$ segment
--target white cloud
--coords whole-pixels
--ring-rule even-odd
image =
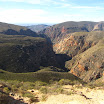
[[[66,2],[66,0],[0,0],[0,1],[7,2],[7,1],[10,2],[8,1],[15,2],[21,2],[25,3],[34,4],[45,5],[49,5],[47,6],[51,5],[50,6],[54,5],[52,6],[56,5],[66,7],[64,6],[69,6],[69,3]]]
[[[50,3],[55,3],[57,1],[55,0],[0,0],[1,1],[8,2],[6,1],[17,2],[21,2],[33,4],[41,4],[46,5]],[[59,0],[58,3],[60,2]]]
[[[81,9],[94,9],[99,10],[104,9],[103,7],[96,6],[92,7],[94,6],[73,6],[70,8]]]
[[[42,16],[47,15],[47,12],[43,10],[39,9],[32,9],[28,10],[20,9],[10,9],[8,10],[2,10],[0,13],[0,20],[1,22],[16,23],[17,22],[18,24],[18,22],[22,23],[35,22],[39,22],[39,19],[41,22],[40,17],[44,17]]]
[[[0,13],[0,20],[1,22],[14,23],[60,23],[62,22],[72,20],[70,19],[74,16],[77,16],[75,15],[65,15],[61,14],[57,16],[58,15],[49,15],[51,14],[43,10],[39,9],[32,9],[28,10],[20,9],[10,9],[8,10],[2,10]]]
[[[34,4],[40,4],[42,2],[39,0],[0,0],[1,1],[8,2],[6,1],[17,2],[22,2]]]
[[[78,16],[76,17],[80,16],[79,17],[84,15],[80,14],[65,14],[62,16],[67,17],[71,17]]]
[[[12,9],[6,10],[0,9],[1,13],[0,11],[0,20],[1,22],[14,23],[59,23],[67,21],[86,21],[84,20],[88,21],[92,21],[90,20],[97,21],[103,21],[103,18],[104,16],[101,16],[100,19],[98,15],[98,17],[95,16],[93,17],[89,15],[83,14],[78,14],[80,13],[76,14],[72,13],[74,14],[65,14],[53,15],[49,15],[51,14],[43,10],[39,9],[32,9],[28,10],[20,9]]]

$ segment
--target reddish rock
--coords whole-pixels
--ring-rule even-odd
[[[69,38],[70,40],[74,40],[74,36],[71,35]]]
[[[78,44],[76,40],[74,44],[76,47]]]
[[[78,77],[77,73],[75,73],[74,69],[71,69],[70,73],[71,73],[76,76]]]
[[[63,25],[61,32],[62,33],[66,32],[67,31]]]
[[[85,69],[85,67],[80,64],[79,63],[78,67],[80,71],[84,71]]]

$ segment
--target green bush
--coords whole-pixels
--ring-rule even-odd
[[[29,92],[23,92],[22,95],[23,97],[27,97],[30,98],[35,97]]]
[[[63,93],[64,89],[63,91],[63,88],[58,88],[55,90],[58,94]]]
[[[4,87],[3,90],[5,93],[9,94],[10,93],[10,89],[8,87]]]
[[[58,83],[61,85],[72,85],[73,83],[73,81],[66,79],[61,79],[61,81],[60,79]]]
[[[48,85],[46,82],[38,81],[35,82],[35,87],[36,89],[40,89],[42,87],[40,86],[44,86]]]

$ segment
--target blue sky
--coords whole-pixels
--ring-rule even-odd
[[[50,24],[59,23],[67,21],[104,21],[104,0],[0,0],[0,22],[15,23],[19,23],[23,24],[25,23],[29,24],[30,23],[35,24],[33,23],[40,24],[45,23]]]

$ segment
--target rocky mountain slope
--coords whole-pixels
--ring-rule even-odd
[[[71,60],[66,62],[66,68],[70,70],[70,73],[74,73],[73,74],[87,82],[98,79],[99,78],[103,76],[104,66],[104,46],[103,48],[104,42],[104,32],[100,31],[94,31],[90,32],[78,32],[70,34],[68,34],[66,38],[62,39],[59,43],[54,45],[54,49],[58,55],[58,53],[62,54],[66,54],[71,57],[73,58]]]
[[[35,32],[38,32],[48,27],[49,27],[49,25],[39,24],[41,25],[37,25],[25,26]]]
[[[53,45],[54,50],[58,55],[58,53],[62,54],[66,54],[71,57],[75,57],[74,56],[81,53],[85,51],[89,48],[97,44],[99,41],[100,40],[104,37],[104,32],[100,31],[93,31],[91,32],[78,32],[67,34],[65,38],[61,39],[60,42],[57,43]]]
[[[101,78],[103,75],[104,65],[104,56],[103,52],[104,47],[103,46],[104,42],[103,37],[104,39],[104,22],[67,22],[59,24],[58,24],[48,28],[40,32],[46,35],[52,40],[53,44],[53,48],[56,54],[62,54],[66,55],[70,57],[70,60],[66,62],[65,66],[69,71],[71,73],[87,82],[88,82]]]
[[[89,82],[90,81],[95,80],[103,76],[104,66],[104,46],[103,48],[104,42],[104,32],[100,31],[94,31],[90,32],[79,32],[68,34],[66,38],[62,39],[59,43],[54,45],[54,49],[57,54],[59,53],[62,54],[66,54],[71,57],[73,58],[71,60],[66,62],[66,69],[67,67],[70,71],[72,73],[78,77],[79,77],[85,81]]]
[[[54,25],[47,28],[42,31],[38,32],[41,34],[44,34],[50,38],[53,43],[57,43],[58,42],[66,36],[67,34],[77,32],[83,32],[98,31],[104,31],[104,22],[89,22],[91,21],[87,22],[89,21],[76,22],[70,21],[72,22],[66,22]]]
[[[104,66],[104,46],[103,48],[104,44],[104,32],[102,31],[94,31],[90,32],[79,32],[68,34],[66,38],[62,39],[59,43],[54,45],[54,49],[57,54],[59,53],[62,54],[66,54],[71,57],[73,58],[71,60],[66,62],[65,67],[66,65],[66,68],[70,70],[70,73],[74,73],[73,74],[87,82],[94,80],[95,80],[102,77],[103,76]]]
[[[84,40],[83,43],[78,42],[80,43],[79,44],[75,46],[74,43],[75,45],[74,40],[72,45],[72,47],[71,45],[72,49],[68,48],[70,49],[67,51],[69,55],[71,55],[73,57],[72,60],[66,62],[66,66],[70,71],[72,73],[78,77],[82,79],[87,82],[98,79],[99,78],[103,76],[104,66],[104,46],[103,48],[104,42],[104,32],[92,32],[85,34],[85,35],[83,39]],[[75,40],[75,41],[79,42],[76,40]],[[83,37],[83,32],[82,35]],[[76,38],[78,39],[77,36]],[[69,42],[70,44],[70,39]]]

